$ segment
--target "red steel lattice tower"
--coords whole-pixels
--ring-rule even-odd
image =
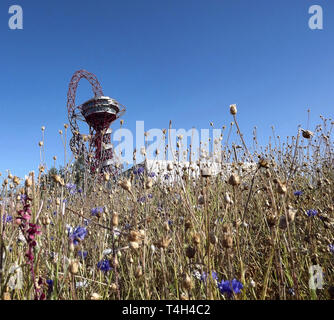
[[[73,135],[70,141],[70,147],[75,156],[83,156],[86,164],[89,165],[91,172],[95,173],[99,168],[99,172],[109,172],[114,173],[115,169],[113,158],[113,151],[111,143],[111,131],[110,124],[123,115],[125,111],[125,107],[110,97],[104,96],[101,85],[95,75],[85,70],[79,70],[74,73],[70,82],[67,97],[67,104],[68,116],[71,130]],[[91,84],[94,95],[94,97],[81,105],[77,106],[75,104],[76,93],[79,82],[83,77]],[[79,129],[78,120],[88,123],[89,128],[89,135],[81,135]],[[86,142],[89,144],[87,149]]]

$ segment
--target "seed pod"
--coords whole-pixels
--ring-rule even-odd
[[[146,189],[148,189],[152,188],[153,184],[153,180],[151,178],[147,178],[149,179],[147,180],[145,185]]]
[[[110,174],[107,172],[105,172],[104,175],[104,179],[105,181],[109,181],[110,179]]]
[[[111,282],[110,287],[112,291],[116,291],[117,290],[117,286],[116,283],[112,283]]]
[[[172,163],[168,163],[167,168],[168,171],[172,171],[173,169],[173,164]]]
[[[200,244],[201,240],[200,242],[200,238],[201,238],[199,233],[197,233],[193,235],[193,241],[196,246]]]
[[[278,182],[277,186],[277,190],[279,194],[285,194],[287,192],[287,188],[285,183]]]
[[[101,300],[102,298],[102,296],[97,293],[92,293],[91,297],[89,298],[92,300]]]
[[[135,277],[138,279],[139,278],[143,275],[142,267],[139,265],[136,269],[135,273]]]
[[[306,139],[311,139],[309,138],[313,137],[314,133],[308,130],[301,129],[302,131],[302,136]]]
[[[112,225],[113,227],[117,227],[119,223],[119,214],[115,212],[114,212],[112,216]]]
[[[233,239],[231,235],[229,234],[224,234],[223,236],[222,243],[223,247],[228,248],[232,248],[233,244]]]
[[[192,289],[193,283],[192,285],[192,280],[189,276],[188,274],[183,274],[182,285],[182,286],[185,290],[189,290],[188,291]]]
[[[139,248],[139,243],[135,241],[131,241],[130,243],[129,241],[129,245],[131,249],[136,250]]]
[[[131,230],[129,234],[129,240],[130,242],[134,241],[138,242],[140,239],[140,233],[137,231]]]
[[[259,167],[262,168],[269,168],[269,163],[266,159],[262,158],[261,158],[258,163]]]
[[[32,186],[32,181],[31,177],[28,177],[25,181],[25,185],[27,188],[31,186]],[[5,178],[4,182],[6,185],[8,182],[7,178],[6,180]],[[7,183],[6,182],[7,179]]]
[[[205,202],[204,197],[201,193],[201,195],[199,195],[198,199],[198,203],[199,205],[203,205]]]
[[[70,272],[73,274],[77,274],[79,270],[79,265],[77,261],[75,260],[71,262],[70,265]]]
[[[212,245],[216,245],[218,241],[218,239],[212,231],[209,235],[209,240]]]
[[[236,174],[232,174],[229,179],[228,182],[230,185],[235,186],[239,185],[240,183],[240,177]]]
[[[212,173],[210,168],[203,168],[201,171],[201,176],[207,178],[212,176]]]
[[[185,222],[185,226],[186,232],[187,230],[192,228],[192,223],[190,219],[187,219]]]
[[[231,106],[230,104],[230,111],[231,115],[236,115],[237,113],[237,108],[236,104],[232,104]]]
[[[127,179],[124,180],[119,182],[121,183],[119,183],[121,187],[125,190],[129,192],[131,192],[131,181]]]
[[[190,246],[189,245],[186,249],[186,256],[190,259],[194,258],[194,257],[196,253],[196,249]]]
[[[276,225],[278,219],[277,218],[276,214],[272,213],[271,214],[270,213],[268,217],[267,215],[267,222],[270,228],[271,227],[272,227]]]

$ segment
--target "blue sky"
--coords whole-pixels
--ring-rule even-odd
[[[62,145],[58,132],[67,121],[66,98],[68,84],[73,73],[79,69],[85,69],[97,75],[105,94],[114,98],[126,106],[125,127],[135,131],[136,120],[145,120],[145,129],[168,127],[169,120],[173,121],[173,128],[208,128],[211,120],[217,128],[232,122],[228,107],[231,103],[237,103],[239,123],[247,141],[251,142],[253,127],[257,125],[261,143],[266,144],[273,124],[281,136],[294,135],[298,124],[307,125],[307,108],[311,109],[310,130],[317,123],[320,114],[332,118],[334,109],[334,2],[325,0],[167,0],[118,0],[74,1],[7,0],[0,3],[1,79],[0,121],[2,134],[0,140],[0,172],[9,169],[21,177],[30,170],[36,170],[39,163],[39,151],[38,142],[41,138],[41,125],[46,126],[46,160],[49,167],[52,163],[52,156],[63,157]],[[14,4],[22,5],[24,15],[24,30],[8,30],[8,7]],[[324,14],[324,30],[309,30],[309,7],[316,4],[322,6]],[[77,98],[78,104],[92,97],[88,83],[81,81]]]

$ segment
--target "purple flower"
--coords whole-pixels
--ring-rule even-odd
[[[304,193],[300,190],[298,190],[294,192],[294,195],[299,197],[300,196]]]
[[[153,172],[149,173],[148,176],[152,178],[155,177],[156,174]]]
[[[49,279],[47,279],[46,282],[48,286],[48,291],[50,294],[53,290],[53,286],[54,284],[53,280]]]
[[[164,177],[165,180],[168,180],[169,179],[169,175],[167,174],[165,174]]]
[[[78,226],[78,227],[74,229],[74,231],[70,234],[70,238],[73,242],[74,245],[77,245],[79,242],[80,241],[84,240],[85,236],[86,236],[87,232],[86,228]]]
[[[334,254],[334,244],[329,244],[329,248],[330,252]]]
[[[94,216],[99,216],[99,214],[103,213],[103,207],[95,207],[97,208],[92,208],[91,211],[91,215]]]
[[[99,262],[98,261],[97,268],[104,272],[107,272],[112,269],[111,264],[110,266],[110,261],[106,259],[103,260]]]
[[[243,287],[242,283],[235,279],[231,280],[233,281],[225,280],[227,281],[222,280],[221,283],[218,283],[218,289],[220,290],[221,294],[226,294],[230,297],[231,297],[233,293],[237,294],[241,292],[241,289],[243,289]]]
[[[71,183],[67,183],[69,184],[66,184],[66,187],[71,195],[75,194],[76,192],[76,185]]]
[[[146,197],[144,195],[142,198],[141,196],[138,200],[138,202],[143,203],[146,201]]]
[[[7,223],[12,222],[13,221],[13,217],[10,215],[6,215],[3,217],[3,221]]]
[[[309,217],[313,217],[317,215],[318,213],[318,211],[314,209],[310,209],[312,210],[309,210],[306,212]]]
[[[207,274],[208,273],[204,272],[203,273],[201,276],[201,280],[205,282],[206,282],[207,278]],[[216,272],[214,271],[212,271],[212,279],[218,281],[218,277]]]
[[[78,252],[78,256],[82,259],[85,259],[87,257],[88,253],[87,251],[83,251],[79,250]]]

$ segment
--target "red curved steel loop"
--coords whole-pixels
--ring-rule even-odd
[[[67,108],[70,125],[73,136],[70,141],[70,146],[73,153],[78,156],[83,156],[86,164],[90,167],[91,172],[95,172],[99,168],[101,173],[103,171],[108,171],[112,173],[115,171],[110,163],[113,153],[111,148],[104,150],[103,145],[110,145],[111,141],[111,136],[110,132],[102,131],[99,129],[93,128],[91,123],[88,123],[90,135],[88,151],[85,145],[83,138],[79,131],[77,120],[81,120],[87,122],[83,116],[81,106],[76,106],[75,104],[76,94],[79,82],[83,77],[91,84],[95,99],[96,98],[104,96],[101,85],[95,75],[85,70],[79,70],[74,73],[70,82],[67,97]],[[114,121],[124,114],[126,108],[122,108],[115,116],[113,120],[107,122],[108,126]]]

